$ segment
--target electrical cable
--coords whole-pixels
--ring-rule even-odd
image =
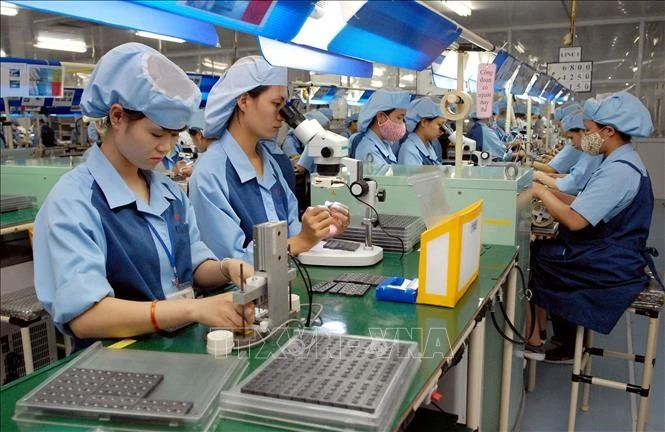
[[[526,297],[530,307],[531,315],[531,320],[530,331],[528,332],[526,337],[520,332],[508,317],[508,316],[502,301],[498,299],[499,306],[505,322],[518,338],[519,339],[513,339],[507,336],[499,326],[493,308],[490,312],[493,323],[498,333],[506,340],[514,344],[523,345],[527,344],[529,340],[528,336],[532,335],[535,329],[536,314],[535,305],[530,299],[524,273],[520,266],[516,264],[515,266],[519,272],[522,285],[522,291],[524,296]]]
[[[289,252],[289,256],[296,266],[298,272],[305,286],[308,296],[309,304],[313,304],[313,293],[311,283],[311,281],[308,274],[306,279],[302,266],[304,267],[296,257]],[[306,326],[309,327],[311,323],[311,308],[309,308],[307,317]]]
[[[311,305],[314,306],[319,306],[319,309],[317,313],[312,318],[312,322],[318,319],[320,319],[321,320],[321,324],[323,324],[323,320],[322,320],[321,315],[323,311],[324,308],[322,304],[318,303],[312,303]],[[311,309],[310,304],[304,304],[300,306],[304,307],[306,306],[309,307]]]
[[[390,234],[381,223],[378,211],[371,205],[362,200],[354,195],[353,194],[349,185],[343,182],[337,182],[345,185],[349,191],[351,195],[362,204],[368,207],[373,211],[376,216],[377,220],[377,224],[386,235],[393,238],[398,240],[401,245],[401,250],[400,261],[402,260],[405,254],[405,246],[403,241],[400,237]]]
[[[431,403],[434,407],[438,409],[441,413],[446,414],[447,414],[436,402],[432,400]]]

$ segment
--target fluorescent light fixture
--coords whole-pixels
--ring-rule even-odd
[[[37,38],[37,42],[34,47],[43,49],[47,49],[81,53],[85,53],[87,49],[85,41],[79,38],[74,38],[67,36],[58,37],[54,35],[44,34],[40,34]]]
[[[446,7],[460,16],[466,17],[472,15],[472,9],[471,2],[467,1],[443,1],[443,3]]]
[[[522,43],[518,41],[516,45],[515,44],[515,49],[520,53],[525,53],[525,48]]]
[[[14,5],[10,3],[4,2],[0,2],[0,15],[9,16],[16,16],[18,13],[18,8]]]
[[[0,49],[0,57],[6,57],[6,54],[4,50]]]
[[[406,74],[400,77],[400,81],[410,82],[414,82],[415,78],[415,74],[411,73],[410,74]]]
[[[639,68],[636,66],[635,65],[632,69],[633,72],[637,72]]]
[[[297,35],[291,41],[294,43],[314,47],[323,50],[327,50],[329,44],[346,25],[348,21],[363,7],[366,1],[320,1],[316,3],[316,8],[307,19]]]
[[[137,31],[136,34],[138,36],[148,38],[160,40],[176,43],[184,43],[185,41],[184,39],[153,33],[145,31]]]
[[[374,87],[379,88],[383,87],[383,82],[378,80],[371,80],[371,86]]]
[[[211,58],[203,58],[201,62],[202,66],[213,69],[219,71],[227,68],[228,64],[226,63],[213,61]]]
[[[386,70],[384,67],[379,66],[375,66],[373,70],[373,75],[378,77],[382,77],[384,74]]]

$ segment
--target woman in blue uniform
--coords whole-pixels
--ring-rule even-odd
[[[271,139],[283,123],[279,113],[287,98],[287,69],[282,67],[273,67],[262,57],[250,56],[238,60],[213,87],[209,95],[205,112],[205,137],[217,138],[202,157],[190,181],[190,196],[201,231],[201,238],[212,251],[221,256],[231,256],[251,261],[253,254],[253,226],[267,221],[283,220],[288,222],[289,245],[291,253],[296,254],[308,250],[322,239],[329,236],[331,224],[340,232],[348,226],[348,216],[319,207],[310,207],[304,212],[301,223],[298,219],[298,201],[288,185],[274,157],[261,141]]]
[[[358,114],[354,113],[345,119],[345,130],[339,134],[345,137],[349,138],[358,131],[358,125],[357,123],[358,119]]]
[[[376,166],[396,164],[397,158],[392,147],[392,142],[397,142],[407,133],[404,119],[410,100],[410,94],[400,91],[377,90],[369,99],[360,111],[358,119],[358,134],[351,139],[350,152],[354,158]]]
[[[402,143],[398,157],[398,163],[402,165],[441,165],[431,141],[436,140],[442,133],[441,126],[447,121],[442,115],[440,107],[429,98],[424,97],[411,102],[407,110],[406,121],[406,129],[410,132],[406,140]]]
[[[549,152],[543,156],[543,160],[548,158],[547,162],[534,161],[527,164],[533,167],[534,170],[552,174],[567,174],[573,166],[577,163],[582,154],[578,144],[576,148],[573,144],[569,137],[568,141],[563,148],[554,155]],[[583,106],[577,103],[572,103],[556,110],[555,119],[557,123],[562,124],[563,118],[574,112],[583,110]],[[565,129],[564,134],[568,133]],[[581,141],[581,136],[579,140]]]
[[[535,183],[533,193],[560,224],[558,239],[535,242],[532,251],[532,285],[536,304],[550,312],[555,326],[555,338],[561,345],[546,354],[546,361],[561,362],[571,359],[574,351],[575,325],[582,325],[593,331],[608,334],[625,311],[649,281],[644,269],[647,264],[653,268],[653,262],[647,252],[646,243],[649,232],[654,200],[648,173],[631,141],[631,137],[648,137],[654,130],[648,110],[636,97],[626,92],[620,92],[602,100],[588,99],[584,105],[584,134],[581,145],[584,152],[604,155],[603,163],[576,198]],[[537,328],[533,336],[540,334]]]
[[[583,151],[578,160],[570,169],[570,173],[556,178],[539,171],[535,171],[533,179],[549,187],[560,191],[570,195],[577,195],[582,190],[593,174],[599,167],[603,160],[603,155],[594,155]],[[583,114],[580,106],[580,111],[574,111],[562,119],[562,128],[565,132],[566,138],[570,139],[574,148],[580,149],[584,131]]]
[[[154,49],[134,42],[113,49],[100,59],[82,96],[80,107],[85,116],[107,119],[101,147],[93,146],[86,161],[61,178],[47,197],[36,218],[34,241],[35,288],[40,301],[52,316],[58,328],[76,337],[76,346],[80,348],[95,339],[130,337],[197,321],[210,326],[242,326],[242,310],[233,306],[231,293],[201,299],[186,298],[161,301],[188,291],[186,286],[213,287],[232,281],[239,283],[240,260],[218,261],[214,254],[201,242],[193,210],[187,198],[172,181],[152,170],[169,150],[179,131],[185,129],[200,100],[200,92],[183,71]],[[244,310],[247,320],[253,320],[253,305]]]

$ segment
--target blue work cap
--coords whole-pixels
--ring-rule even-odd
[[[348,128],[353,121],[357,121],[358,119],[358,113],[354,113],[345,119],[345,127],[347,127]]]
[[[565,132],[569,131],[573,129],[584,129],[583,117],[583,113],[581,109],[572,112],[567,115],[561,120],[562,128]]]
[[[329,121],[333,120],[333,116],[334,117],[332,109],[328,108],[321,108],[317,111],[319,111],[325,115],[328,119]]]
[[[410,97],[409,93],[401,91],[392,91],[380,89],[375,92],[362,107],[358,117],[358,130],[362,133],[366,132],[375,116],[380,112],[388,111],[394,109],[407,109],[410,101]]]
[[[156,124],[165,129],[178,130],[185,128],[189,123],[194,112],[199,107],[201,96],[199,89],[180,68],[156,50],[140,43],[127,43],[112,49],[102,57],[94,69],[88,85],[82,95],[80,105],[83,114],[92,118],[103,118],[107,116],[113,104],[118,104],[128,110],[139,111]]]
[[[212,88],[209,94],[205,111],[205,118],[204,137],[214,139],[221,137],[234,110],[238,97],[260,86],[269,86],[273,85],[282,86],[287,86],[287,69],[283,67],[275,67],[271,65],[261,56],[249,56],[240,59],[230,67]]]
[[[560,121],[566,116],[572,112],[583,109],[582,105],[577,102],[569,102],[556,109],[555,108],[554,117],[556,121]]]
[[[406,125],[407,131],[412,132],[416,129],[418,123],[423,119],[429,119],[443,116],[440,106],[427,97],[423,97],[415,100],[409,104],[406,115]]]
[[[617,130],[630,136],[639,137],[648,137],[653,133],[654,129],[650,114],[646,108],[638,98],[625,91],[620,91],[602,100],[594,99],[585,100],[583,120],[590,120],[602,125],[609,125],[613,127]]]
[[[325,116],[326,115],[320,111],[322,110],[314,110],[309,112],[304,115],[307,119],[313,119],[318,121],[323,128],[327,128],[330,122],[329,118]]]
[[[502,109],[504,112],[507,108],[507,102],[503,99],[496,101],[493,105],[493,113],[496,114],[500,113]]]

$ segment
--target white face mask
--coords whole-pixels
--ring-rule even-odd
[[[600,135],[599,131],[589,134],[583,136],[581,142],[581,147],[582,151],[586,152],[593,155],[598,155],[605,140]]]

